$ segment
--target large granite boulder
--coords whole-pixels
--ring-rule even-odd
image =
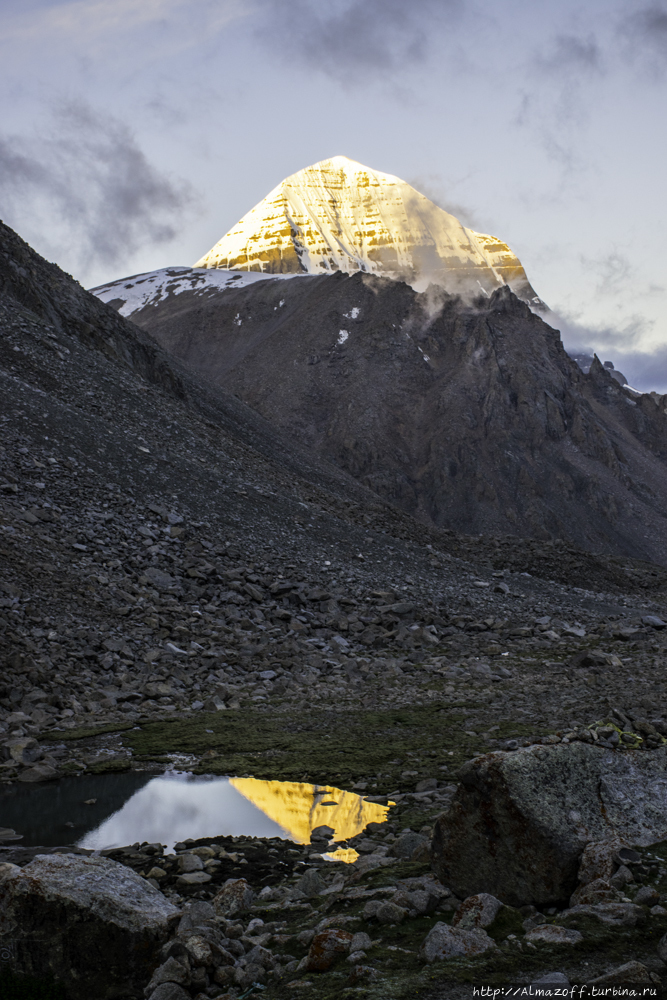
[[[644,846],[667,838],[667,748],[651,751],[614,751],[578,743],[536,746],[513,752],[492,752],[468,762],[460,771],[460,786],[450,808],[436,823],[432,847],[432,863],[437,876],[459,897],[488,892],[511,906],[557,904],[567,901],[576,887],[579,861],[587,843],[603,841]]]
[[[37,856],[23,868],[10,864],[0,864],[0,949],[10,956],[10,965],[14,972],[41,978],[51,976],[62,982],[71,1000],[112,1000],[143,995],[143,989],[160,961],[158,953],[181,913],[162,894],[129,868],[103,857],[53,854]]]

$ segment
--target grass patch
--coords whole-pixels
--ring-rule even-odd
[[[243,709],[144,723],[139,730],[131,726],[122,740],[137,758],[159,760],[167,753],[191,754],[202,758],[198,771],[223,775],[251,774],[257,778],[306,781],[325,784],[343,784],[361,777],[378,777],[372,790],[384,794],[399,787],[406,788],[433,774],[445,778],[467,760],[490,749],[487,740],[464,732],[465,716],[445,704],[381,711],[354,711],[339,713],[322,710],[273,714]],[[499,738],[522,738],[535,732],[531,727],[500,721]],[[416,772],[406,779],[401,776],[406,771]]]
[[[134,722],[130,722],[95,726],[86,726],[74,729],[61,731],[53,731],[53,735],[60,741],[71,741],[93,737],[100,735],[125,731],[131,729],[135,726]],[[51,731],[46,735],[51,736]]]

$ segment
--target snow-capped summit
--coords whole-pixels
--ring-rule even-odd
[[[266,274],[352,272],[360,270],[404,280],[421,290],[431,281],[451,291],[490,291],[506,283],[522,298],[539,303],[520,262],[507,245],[497,238],[467,229],[455,218],[396,176],[373,170],[341,155],[319,162],[293,174],[276,187],[196,263],[195,267],[258,271]]]

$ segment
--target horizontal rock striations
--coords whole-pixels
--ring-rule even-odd
[[[314,164],[285,179],[231,229],[195,266],[250,271],[268,274],[295,273],[368,272],[402,280],[423,288],[431,281],[453,292],[489,292],[508,283],[521,297],[540,303],[519,260],[506,244],[495,237],[466,228],[459,221],[398,177],[373,170],[340,155]]]

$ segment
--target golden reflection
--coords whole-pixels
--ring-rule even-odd
[[[333,839],[339,841],[358,835],[370,822],[385,822],[389,807],[366,801],[356,794],[331,787],[294,782],[270,781],[251,778],[230,778],[230,784],[271,819],[282,827],[289,839],[302,844],[309,843],[312,831],[317,827],[325,825],[335,830]]]
[[[352,863],[356,861],[359,856],[358,852],[351,848],[344,849],[340,848],[335,851],[329,852],[325,855],[326,858],[333,861],[338,861],[348,863]]]

